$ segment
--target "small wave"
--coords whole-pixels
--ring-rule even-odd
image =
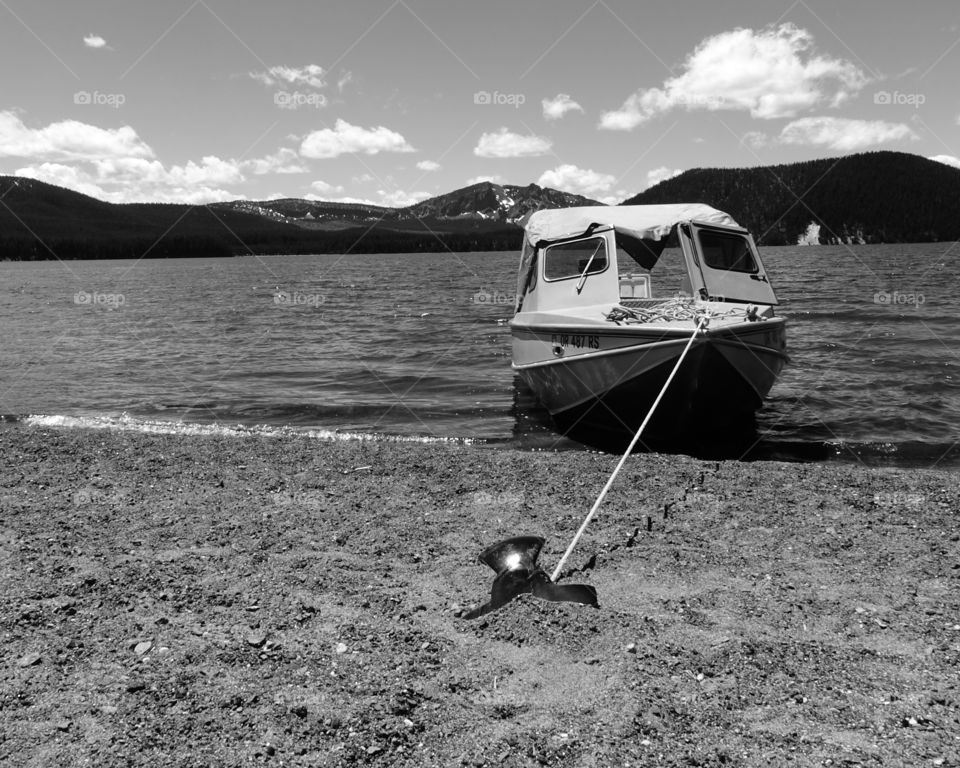
[[[304,436],[315,439],[334,442],[369,442],[447,444],[476,444],[484,441],[470,438],[417,435],[395,435],[378,432],[345,431],[312,427],[280,427],[264,425],[247,426],[141,419],[122,414],[117,416],[30,415],[19,420],[26,425],[33,427],[65,429],[102,429],[150,434],[167,434],[201,436],[211,435],[233,437],[264,436],[281,438],[295,436]]]

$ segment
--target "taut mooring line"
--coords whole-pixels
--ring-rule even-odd
[[[703,315],[697,322],[696,326],[682,353],[640,426],[601,492],[571,542],[563,556],[558,563],[551,577],[551,581],[556,581],[566,561],[594,516],[628,457],[631,453],[675,376],[693,343],[696,337],[709,321],[709,315]]]

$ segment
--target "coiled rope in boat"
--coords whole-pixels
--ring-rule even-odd
[[[676,298],[648,307],[628,307],[621,305],[616,306],[604,315],[605,319],[618,325],[628,325],[689,320],[696,320],[703,315],[712,318],[722,318],[742,314],[741,309],[732,309],[721,311],[709,310],[703,303],[694,299]]]

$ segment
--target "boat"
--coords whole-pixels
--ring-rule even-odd
[[[536,211],[525,221],[514,317],[510,320],[513,370],[549,412],[558,430],[580,441],[602,446],[619,444],[635,435],[682,355],[686,354],[643,432],[643,446],[727,436],[751,423],[786,362],[786,320],[775,312],[778,302],[752,235],[729,215],[702,203],[664,205],[594,206]]]

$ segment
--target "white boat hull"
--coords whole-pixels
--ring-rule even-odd
[[[643,325],[604,327],[589,324],[581,328],[525,325],[515,320],[513,327],[514,368],[565,433],[578,437],[599,438],[632,435],[641,424],[693,332],[692,321],[688,327]],[[753,322],[727,323],[708,329],[697,337],[644,434],[651,439],[679,440],[720,429],[753,417],[785,364],[785,321],[780,317]]]

